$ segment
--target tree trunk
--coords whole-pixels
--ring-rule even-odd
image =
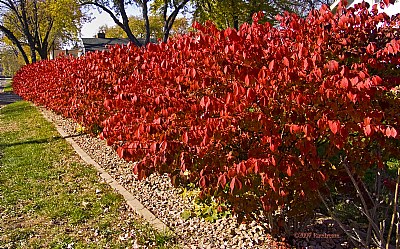
[[[239,16],[235,15],[233,17],[233,28],[237,30],[239,30],[239,22],[238,17]]]
[[[148,11],[147,0],[143,0],[142,12],[145,23],[146,34],[145,41],[145,45],[147,45],[150,41],[150,35],[151,33],[150,28],[150,24],[148,15]]]
[[[184,7],[189,1],[190,0],[185,0],[180,4],[177,6],[175,6],[175,8],[169,17],[167,19],[168,2],[169,1],[165,0],[164,5],[163,20],[164,18],[164,28],[163,32],[164,32],[163,38],[163,42],[167,42],[169,37],[170,31],[180,10],[184,8]]]
[[[48,59],[48,47],[47,43],[44,43],[40,49],[38,49],[38,52],[41,59]]]
[[[132,32],[129,26],[129,19],[126,12],[124,2],[124,0],[118,0],[118,3],[122,20],[123,21],[122,23],[123,27],[120,27],[126,32],[129,39],[136,45],[140,47],[142,46],[142,45],[132,33]]]
[[[36,51],[34,43],[32,47],[32,43],[29,47],[30,47],[31,61],[31,63],[35,63],[36,61]]]
[[[167,42],[169,37],[170,29],[167,24],[166,26],[165,24],[164,28],[163,41],[164,42],[166,43]]]
[[[28,43],[30,50],[31,61],[32,63],[36,62],[36,53],[35,49],[36,45],[36,33],[34,36],[30,31],[30,25],[31,23],[32,25],[32,20],[30,20],[28,20],[27,13],[27,8],[25,0],[21,0],[23,1],[20,1],[21,7],[21,13],[16,12],[16,13],[19,17],[21,23],[20,23],[22,27],[22,30],[28,42]],[[36,7],[36,0],[32,1]],[[37,20],[33,20],[34,22],[38,21]]]

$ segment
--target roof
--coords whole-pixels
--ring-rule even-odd
[[[129,39],[125,38],[82,38],[82,40],[84,48],[84,52],[97,51],[101,51],[106,50],[106,45],[111,46],[119,44],[127,45],[129,43]]]

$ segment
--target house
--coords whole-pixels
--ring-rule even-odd
[[[102,51],[107,49],[107,46],[111,46],[119,44],[122,45],[126,45],[129,43],[129,39],[125,38],[105,38],[105,34],[103,33],[98,33],[97,37],[95,38],[81,38],[82,40],[83,45],[82,50],[82,54],[84,54],[88,52],[97,51]]]
[[[51,59],[66,55],[71,55],[75,57],[79,57],[83,55],[88,52],[98,51],[102,51],[107,50],[107,46],[113,46],[118,44],[121,45],[126,45],[131,41],[127,38],[106,38],[104,33],[97,33],[97,37],[91,38],[81,38],[82,44],[80,48],[72,49],[58,50],[54,50],[50,52],[49,57]],[[145,42],[145,38],[138,38],[139,42],[143,43]],[[154,39],[151,39],[150,42],[154,43],[158,42]]]
[[[102,51],[107,49],[107,46],[111,46],[119,44],[122,45],[126,45],[131,41],[127,38],[106,38],[104,33],[98,33],[97,38],[82,38],[83,47],[82,52],[82,54],[93,51]],[[139,42],[143,44],[144,44],[145,40],[144,38],[138,38]],[[150,42],[154,43],[158,42],[154,39],[151,39]]]
[[[382,10],[383,9],[377,8],[389,15],[392,15],[400,13],[400,0],[390,0],[390,2],[391,4],[386,8]],[[347,7],[350,7],[363,2],[363,1],[369,4],[369,5],[371,9],[374,4],[378,4],[382,1],[380,0],[348,0],[348,4]],[[334,10],[342,0],[336,0],[330,7],[331,10]]]

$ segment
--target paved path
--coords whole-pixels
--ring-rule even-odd
[[[4,92],[3,90],[5,86],[6,80],[4,79],[0,79],[0,107],[5,105],[13,103],[22,99],[17,95],[11,92]]]

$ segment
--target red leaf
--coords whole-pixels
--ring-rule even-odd
[[[200,102],[200,106],[204,108],[204,107],[208,107],[209,105],[209,97],[205,96],[203,97],[202,98]]]
[[[328,69],[330,72],[334,72],[338,71],[339,67],[339,63],[337,61],[333,60],[331,60],[328,64]]]
[[[397,134],[397,133],[396,129],[395,129],[391,127],[387,127],[386,130],[386,135],[387,137],[391,137],[396,138]]]
[[[145,108],[143,106],[140,110],[140,114],[143,116],[147,115],[145,114],[147,113]]]
[[[272,71],[274,70],[274,66],[275,62],[273,59],[269,64],[269,70]]]
[[[265,72],[266,68],[264,65],[260,71],[259,71],[258,75],[258,79],[262,80],[266,78],[266,70]]]
[[[104,101],[104,105],[107,110],[111,110],[112,108],[112,101],[108,99]]]
[[[293,124],[291,125],[290,126],[290,133],[294,134],[299,132],[300,130],[301,132],[301,127],[298,125]]]
[[[141,180],[143,180],[146,176],[145,170],[140,170],[138,175],[138,179]]]
[[[369,54],[373,54],[374,53],[376,49],[376,45],[374,43],[370,43],[367,47],[367,53]]]
[[[349,82],[347,78],[343,78],[340,83],[340,87],[346,89],[349,87]]]
[[[231,103],[232,98],[232,94],[229,92],[226,97],[226,103],[227,105]]]
[[[117,149],[117,153],[120,158],[123,158],[124,156],[124,152],[125,152],[123,148],[122,147],[118,147]]]
[[[273,191],[277,192],[276,191],[275,187],[273,183],[273,178],[269,178],[268,181],[268,182],[270,186],[273,190]]]
[[[164,141],[162,143],[161,141],[160,147],[161,151],[165,151],[166,150],[168,146],[168,142]]]
[[[318,172],[324,182],[326,180],[326,176],[320,171],[318,171]]]
[[[390,127],[387,127],[385,133],[385,134],[387,137],[391,137],[391,131]]]
[[[350,92],[348,94],[347,92],[347,97],[354,103],[356,103],[357,99],[357,94],[354,94]]]
[[[271,140],[270,146],[270,150],[273,152],[275,152],[277,149],[276,143],[275,145]]]
[[[383,3],[386,5],[384,6],[389,6],[390,2],[389,0],[383,0]]]
[[[292,176],[292,170],[290,166],[288,166],[286,172],[289,177]]]
[[[225,175],[220,175],[218,179],[218,184],[223,188],[225,188],[227,182],[226,177]]]
[[[330,121],[332,120],[328,121],[328,123],[329,127],[333,134],[339,133],[338,132],[340,128],[340,121]]]
[[[233,177],[230,183],[230,187],[231,193],[233,193],[235,186],[236,177]]]
[[[186,145],[188,142],[188,132],[184,132],[183,137],[182,135],[182,140]]]
[[[246,75],[245,78],[245,85],[248,86],[250,85],[250,80],[248,75]]]
[[[289,61],[287,57],[284,57],[283,60],[283,64],[287,67],[291,66],[290,65]]]
[[[196,70],[193,68],[192,67],[190,74],[192,78],[195,78],[196,74]]]
[[[366,136],[368,136],[372,135],[373,129],[372,131],[371,124],[370,126],[369,124],[364,127],[364,132]]]
[[[150,146],[150,152],[154,153],[155,151],[156,153],[157,149],[158,143],[155,142],[151,144],[153,145]]]
[[[203,188],[207,187],[206,186],[206,180],[205,176],[202,176],[199,181],[199,186]]]
[[[246,168],[245,164],[243,161],[239,163],[239,165],[238,163],[236,167],[237,169],[237,173],[238,175],[245,174],[246,174],[247,169]]]
[[[372,119],[373,118],[367,117],[365,118],[364,119],[364,123],[365,125],[369,125]]]
[[[256,93],[253,88],[249,88],[247,91],[247,99],[251,102],[253,102],[254,101],[256,97]]]
[[[161,123],[161,118],[156,118],[158,119],[154,119],[153,122],[155,124],[160,125]]]
[[[391,131],[391,136],[394,138],[396,138],[398,133],[397,133],[396,129],[392,128]]]

